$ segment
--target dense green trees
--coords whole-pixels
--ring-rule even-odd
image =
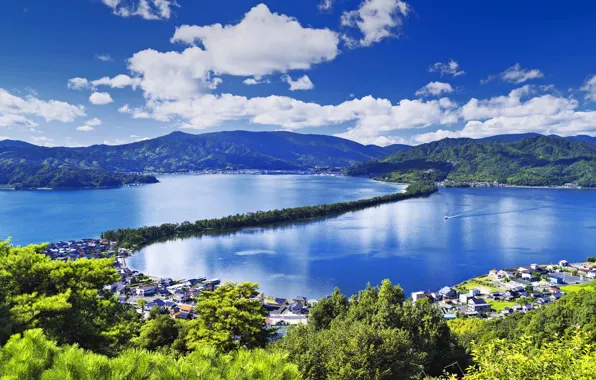
[[[511,142],[503,141],[488,141],[484,142],[470,139],[446,139],[417,146],[400,152],[381,160],[358,164],[348,170],[351,175],[379,175],[397,182],[406,182],[414,180],[440,180],[447,179],[459,184],[470,182],[497,182],[505,184],[527,186],[552,186],[573,183],[581,186],[592,187],[596,186],[596,149],[583,143],[559,137],[538,136]]]
[[[101,236],[112,241],[117,241],[120,246],[131,247],[143,245],[155,240],[181,234],[200,233],[208,231],[212,233],[228,229],[259,226],[276,223],[304,220],[308,219],[335,215],[346,212],[416,197],[427,196],[437,191],[435,184],[425,182],[410,184],[405,192],[375,197],[356,201],[290,208],[268,211],[262,211],[233,215],[217,219],[199,220],[194,222],[168,223],[157,226],[112,230],[104,232]]]
[[[348,302],[336,290],[330,299],[320,301],[311,311],[311,322],[306,326],[298,326],[290,330],[288,336],[279,342],[280,347],[289,353],[290,359],[298,365],[305,379],[369,379],[420,378],[424,373],[441,374],[445,366],[460,358],[464,353],[451,336],[445,320],[438,309],[427,302],[419,302],[414,305],[406,301],[401,287],[392,285],[389,280],[384,280],[380,287],[368,287]]]
[[[67,167],[57,167],[47,164],[40,165],[36,164],[28,164],[0,159],[0,185],[18,189],[52,188],[54,189],[77,188],[89,188],[116,187],[128,184],[139,183],[155,183],[159,181],[153,176],[149,175],[118,173],[110,173],[106,171],[94,169],[86,169]]]
[[[211,292],[201,292],[197,300],[196,309],[200,311],[198,317],[189,323],[186,343],[191,350],[203,344],[209,344],[221,351],[227,352],[241,348],[250,348],[263,347],[268,343],[269,334],[265,328],[265,318],[268,314],[260,301],[254,297],[258,296],[257,284],[247,282],[238,284],[228,282]]]
[[[123,352],[118,357],[110,358],[84,350],[76,346],[59,346],[44,335],[42,329],[26,330],[23,335],[14,335],[0,351],[0,373],[3,379],[25,380],[92,379],[136,379],[140,380],[159,379],[253,380],[265,379],[291,380],[300,378],[296,366],[288,362],[286,355],[280,352],[265,351],[261,349],[235,351],[229,354],[222,354],[212,347],[205,345],[198,346],[190,355],[178,357],[171,355],[143,350],[130,349]]]
[[[19,333],[32,328],[42,328],[47,335],[61,344],[76,344],[94,351],[109,354],[119,351],[137,331],[140,323],[137,313],[133,310],[118,303],[112,294],[104,291],[103,287],[120,279],[110,259],[94,260],[81,260],[66,262],[52,260],[42,252],[44,245],[33,245],[25,247],[11,247],[6,240],[0,243],[0,344],[4,343],[13,333]]]

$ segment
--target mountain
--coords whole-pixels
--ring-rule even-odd
[[[309,169],[317,167],[345,167],[358,162],[384,157],[409,147],[404,145],[393,145],[385,148],[377,146],[365,146],[352,141],[331,136],[298,134],[289,132],[263,132],[231,131],[202,134],[198,135],[176,132],[157,138],[134,143],[116,146],[98,145],[88,147],[76,148],[57,147],[51,148],[11,143],[0,144],[0,170],[3,163],[23,162],[32,165],[48,165],[55,167],[102,170],[112,172],[173,172],[212,169],[253,169],[292,170]]]
[[[524,133],[522,134],[509,134],[497,135],[484,138],[476,139],[476,141],[485,142],[499,141],[502,142],[513,142],[525,139],[531,137],[537,137],[543,135],[536,133]]]
[[[380,176],[389,180],[401,182],[408,182],[426,179],[437,181],[450,180],[460,184],[470,182],[497,182],[506,184],[528,186],[552,186],[573,183],[583,186],[596,187],[596,149],[582,142],[555,136],[534,136],[512,141],[487,141],[467,139],[446,139],[417,146],[394,154],[386,158],[355,165],[347,170],[350,175],[359,175]]]

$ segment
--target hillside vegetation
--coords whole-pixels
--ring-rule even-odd
[[[165,136],[129,144],[113,146],[101,145],[77,148],[54,147],[50,148],[12,141],[0,142],[0,166],[9,163],[27,163],[31,165],[67,166],[71,168],[104,170],[111,172],[179,172],[209,169],[241,169],[296,170],[313,168],[319,166],[345,167],[358,162],[385,157],[408,146],[396,145],[384,148],[372,145],[365,146],[352,141],[331,136],[298,134],[289,132],[259,132],[233,131],[197,135],[175,132]]]
[[[572,183],[587,187],[596,187],[596,149],[581,142],[553,136],[536,136],[514,141],[480,141],[469,139],[446,139],[414,147],[394,154],[384,159],[371,161],[353,166],[347,171],[352,175],[379,176],[391,181],[410,182],[423,179],[437,181],[450,180],[456,183],[479,182],[498,182],[503,184],[527,186],[554,186]]]
[[[400,287],[385,279],[380,286],[370,286],[349,298],[336,289],[330,297],[322,299],[310,309],[308,325],[290,328],[287,336],[276,342],[269,341],[270,332],[266,330],[265,310],[257,297],[257,283],[227,283],[212,291],[201,291],[196,300],[197,318],[192,320],[176,320],[154,308],[145,320],[129,305],[121,304],[114,295],[103,288],[120,278],[110,259],[85,259],[65,262],[54,260],[43,254],[44,245],[14,247],[0,242],[0,374],[3,379],[199,379],[361,379],[365,380],[439,378],[530,380],[535,379],[592,379],[596,377],[596,292],[584,290],[565,296],[557,302],[525,314],[518,314],[499,320],[462,319],[446,322],[438,308],[426,299],[411,303]]]

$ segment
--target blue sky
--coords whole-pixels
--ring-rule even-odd
[[[596,134],[596,52],[592,46],[596,31],[596,2],[455,1],[345,0],[258,1],[134,0],[79,0],[75,1],[7,0],[0,18],[0,138],[20,139],[42,145],[79,145],[124,143],[160,136],[176,130],[197,133],[234,129],[261,130],[289,130],[302,133],[332,134],[368,144],[421,143],[447,137],[481,137],[504,133],[538,132],[565,135]]]

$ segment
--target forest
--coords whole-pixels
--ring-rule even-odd
[[[152,175],[135,174],[123,173],[112,173],[100,170],[95,170],[64,167],[54,167],[50,165],[31,165],[20,163],[16,163],[0,160],[0,186],[18,189],[34,189],[43,188],[62,189],[85,188],[95,188],[116,187],[131,184],[142,184],[155,183],[160,182]]]
[[[428,196],[437,191],[436,185],[429,182],[418,182],[408,186],[405,192],[348,202],[272,210],[233,215],[217,219],[198,220],[194,222],[168,223],[157,226],[112,230],[101,233],[101,237],[116,242],[121,246],[127,248],[137,247],[159,239],[177,235],[194,233],[215,232],[238,228],[260,226],[278,223],[304,220],[329,216],[411,198]]]
[[[271,331],[266,329],[266,312],[257,297],[258,285],[251,283],[227,283],[212,291],[201,292],[196,300],[197,317],[192,320],[176,320],[154,308],[145,320],[131,305],[119,303],[114,295],[103,288],[120,278],[109,259],[85,259],[65,262],[52,260],[42,253],[43,245],[13,247],[7,241],[0,244],[0,375],[5,379],[294,379],[591,379],[596,377],[596,335],[596,286],[566,295],[556,303],[522,315],[513,315],[502,320],[460,319],[447,322],[439,309],[425,299],[413,303],[407,299],[401,287],[385,280],[378,286],[368,286],[349,298],[337,289],[310,309],[308,324],[289,328],[288,336],[276,341],[271,340]]]
[[[596,187],[596,149],[583,141],[552,136],[536,136],[514,141],[458,139],[446,139],[417,146],[394,154],[384,159],[357,164],[347,170],[350,175],[376,176],[393,182],[408,182],[425,180],[436,181],[448,180],[460,184],[472,182],[497,182],[503,184],[523,186],[560,186],[570,182],[585,187]]]

